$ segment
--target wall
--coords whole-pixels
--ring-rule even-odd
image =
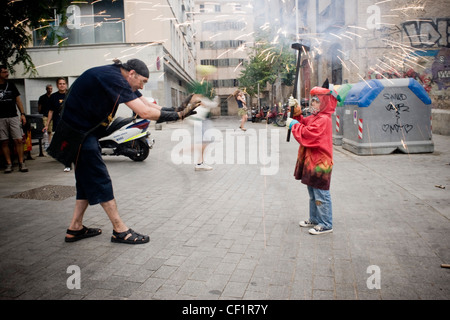
[[[426,90],[432,99],[433,115],[433,133],[449,135],[450,111],[450,50],[449,46],[450,26],[450,8],[447,1],[442,0],[432,1],[420,1],[403,0],[382,2],[365,0],[358,2],[358,18],[355,25],[361,28],[354,31],[360,37],[353,37],[354,41],[343,40],[344,47],[343,51],[349,55],[344,60],[349,70],[344,70],[344,77],[350,83],[361,81],[361,78],[370,79],[399,78],[408,77],[416,79]],[[356,63],[357,69],[352,62]]]
[[[120,58],[124,62],[132,58],[137,58],[143,60],[147,65],[150,71],[150,80],[141,92],[144,96],[153,97],[162,103],[166,103],[164,93],[159,91],[161,89],[159,83],[164,81],[164,77],[160,76],[164,73],[164,65],[161,63],[159,71],[156,61],[158,56],[162,57],[163,53],[161,44],[150,46],[146,46],[142,44],[131,45],[127,44],[121,44],[113,45],[111,44],[107,46],[101,45],[75,46],[59,48],[29,48],[28,51],[38,71],[38,76],[34,78],[23,77],[24,70],[22,65],[15,66],[15,74],[10,76],[13,79],[25,82],[25,87],[20,92],[27,113],[30,113],[30,100],[38,100],[39,96],[45,93],[45,85],[50,82],[53,86],[53,92],[57,91],[55,83],[56,78],[61,76],[68,77],[68,85],[70,86],[79,75],[86,70],[92,67],[111,64],[113,58]]]

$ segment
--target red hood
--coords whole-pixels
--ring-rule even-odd
[[[331,114],[335,111],[339,97],[336,91],[324,88],[318,87],[314,87],[311,91],[311,96],[318,96],[320,100],[320,113],[327,114]]]

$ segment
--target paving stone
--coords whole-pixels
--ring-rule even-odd
[[[439,266],[450,261],[450,209],[448,160],[450,156],[450,137],[434,135],[435,153],[429,154],[357,156],[335,145],[333,176],[331,187],[333,206],[334,233],[312,237],[307,229],[298,227],[299,220],[308,218],[308,195],[306,187],[292,177],[298,146],[296,142],[285,143],[285,128],[267,126],[279,132],[279,168],[275,175],[261,175],[262,164],[238,164],[236,153],[233,163],[212,164],[213,171],[195,172],[192,164],[174,164],[170,152],[177,142],[170,140],[173,131],[188,129],[188,123],[164,124],[162,131],[150,130],[157,143],[145,162],[135,163],[124,157],[104,157],[113,181],[119,211],[125,223],[139,232],[150,234],[151,242],[140,247],[110,243],[112,225],[100,206],[90,206],[85,214],[84,225],[103,228],[103,235],[74,243],[65,243],[63,239],[72,215],[75,197],[65,191],[73,191],[74,183],[73,173],[64,173],[55,161],[48,157],[38,157],[33,161],[26,161],[30,171],[23,174],[15,173],[0,176],[0,232],[2,239],[0,246],[0,299],[97,300],[111,299],[212,300],[329,300],[392,300],[450,300],[450,271]],[[72,265],[79,266],[81,271],[81,289],[68,289],[66,283],[69,276],[66,269]],[[238,123],[237,119],[225,117],[213,121],[223,134]],[[381,289],[369,288],[372,267],[379,267]],[[60,194],[37,194],[47,186],[71,186]],[[249,123],[248,128],[257,131],[267,127],[263,124]],[[230,136],[229,138],[246,137],[251,131]],[[434,187],[445,184],[446,189]],[[244,151],[249,152],[248,143]]]

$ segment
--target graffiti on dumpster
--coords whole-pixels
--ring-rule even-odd
[[[397,132],[405,131],[403,132],[409,133],[413,129],[413,125],[409,124],[402,124],[400,120],[401,114],[409,111],[409,106],[405,105],[403,102],[395,104],[391,102],[385,107],[388,112],[394,112],[396,120],[395,124],[382,124],[382,131],[391,133]],[[398,101],[403,101],[407,99],[407,97],[403,92],[398,94],[385,94],[384,97],[386,99],[391,99],[393,98]]]

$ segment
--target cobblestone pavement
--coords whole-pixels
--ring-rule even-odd
[[[151,129],[156,143],[147,160],[139,164],[124,157],[105,157],[110,172],[120,213],[127,225],[139,232],[151,235],[150,243],[138,246],[110,243],[112,226],[99,204],[88,208],[84,222],[86,226],[103,228],[103,235],[73,243],[64,243],[65,232],[70,221],[75,200],[75,196],[38,199],[16,195],[47,186],[74,187],[74,173],[64,173],[62,165],[47,157],[40,157],[33,151],[34,160],[27,160],[28,173],[19,173],[16,167],[12,174],[0,174],[0,255],[0,298],[21,300],[116,299],[207,300],[211,299],[266,300],[376,300],[405,299],[448,300],[450,296],[450,270],[440,266],[450,263],[450,137],[434,135],[435,152],[431,154],[397,154],[373,156],[357,156],[338,146],[334,148],[335,164],[331,187],[333,205],[334,233],[314,237],[298,225],[299,220],[308,218],[308,197],[306,187],[292,177],[298,145],[295,141],[285,142],[286,129],[260,123],[248,123],[248,132],[240,132],[238,118],[221,118],[213,121],[215,141],[207,150],[210,162],[215,159],[212,171],[196,172],[189,156],[180,143],[191,134],[188,123],[163,124],[162,130]]]

